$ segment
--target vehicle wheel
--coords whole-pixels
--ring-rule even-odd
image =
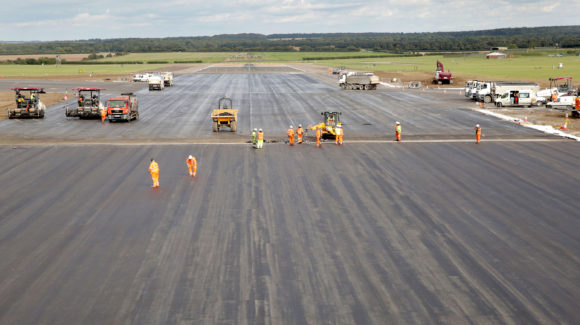
[[[484,102],[487,103],[491,103],[491,97],[489,96],[485,96],[484,98]]]
[[[213,132],[218,132],[219,128],[218,129],[218,124],[219,123],[215,122],[212,127],[213,128]]]
[[[500,101],[498,104],[497,102],[497,107],[501,108],[503,105]]]
[[[231,130],[232,132],[236,132],[237,130],[237,121],[232,121],[231,124]]]

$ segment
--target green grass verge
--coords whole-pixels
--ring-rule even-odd
[[[106,65],[62,65],[59,67],[52,65],[47,65],[43,66],[39,65],[0,65],[0,76],[12,77],[19,76],[46,76],[69,75],[76,75],[80,74],[89,76],[90,72],[97,75],[102,74],[128,74],[141,71],[159,70],[167,65],[155,64],[134,64],[114,65],[108,64]]]

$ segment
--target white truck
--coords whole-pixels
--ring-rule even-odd
[[[469,90],[468,88],[468,90],[465,95],[469,98],[473,100],[476,100],[477,88],[480,82],[481,81],[475,80],[471,83]]]
[[[545,99],[542,97],[538,97],[536,90],[526,89],[519,90],[511,90],[502,94],[502,95],[496,98],[494,102],[497,107],[522,107],[524,106],[531,107],[534,105],[540,105],[545,104]]]
[[[170,87],[174,85],[174,77],[173,72],[163,72],[164,84],[166,87]]]
[[[512,91],[532,90],[536,92],[539,91],[539,84],[531,82],[507,81],[484,81],[479,83],[477,88],[476,95],[476,100],[481,102],[490,103],[495,102],[495,99],[503,95]]]
[[[343,89],[370,90],[374,90],[380,82],[379,77],[372,73],[360,72],[349,72],[340,75],[339,82],[339,86]]]
[[[151,75],[148,80],[149,90],[163,90],[165,85],[164,82],[164,77],[161,75]]]
[[[470,96],[470,92],[473,86],[474,82],[477,82],[477,80],[469,80],[465,82],[464,96],[469,98]]]

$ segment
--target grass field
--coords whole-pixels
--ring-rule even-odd
[[[436,68],[436,61],[440,60],[444,65],[445,69],[466,78],[495,79],[504,79],[508,80],[518,79],[533,80],[537,79],[546,80],[551,77],[560,76],[572,76],[575,80],[580,80],[580,57],[576,56],[555,57],[541,56],[525,56],[508,59],[486,59],[484,55],[471,55],[463,57],[427,56],[413,57],[402,57],[367,59],[332,60],[316,61],[317,64],[333,67],[338,66],[345,66],[351,69],[370,71],[379,71],[398,72],[421,71],[434,72]],[[558,63],[563,63],[563,69],[558,69]]]
[[[0,65],[0,76],[5,77],[9,77],[22,76],[26,77],[35,76],[48,76],[71,75],[88,75],[92,73],[95,75],[120,74],[128,74],[140,71],[157,70],[167,65],[144,64],[118,65],[107,64],[109,65],[62,65],[59,67],[52,65],[47,65],[43,66],[39,65]]]

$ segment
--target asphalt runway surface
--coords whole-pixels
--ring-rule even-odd
[[[62,106],[51,106],[46,120],[0,120],[0,184],[0,324],[466,324],[580,324],[580,227],[578,194],[580,154],[579,142],[562,140],[482,115],[468,108],[473,103],[449,94],[383,90],[372,92],[341,91],[323,78],[305,73],[198,74],[178,76],[176,86],[160,92],[137,91],[143,108],[139,122],[107,124],[88,120],[66,120]],[[329,102],[341,106],[345,123],[345,146],[339,147],[327,141],[318,149],[310,142],[292,147],[281,143],[267,143],[262,151],[243,143],[251,127],[268,124],[266,137],[282,139],[288,122],[317,120],[319,106]],[[223,93],[233,97],[241,108],[239,133],[212,133],[208,114]],[[405,142],[371,142],[390,139],[393,134],[384,134],[389,123],[362,125],[371,119],[402,120]],[[153,190],[147,170],[151,156],[159,162],[161,188]],[[198,177],[188,177],[184,159],[191,153],[198,158]],[[475,121],[481,123],[487,136],[479,146],[472,142]],[[62,144],[78,136],[89,144]],[[187,110],[175,105],[189,101]],[[168,144],[151,144],[162,139]]]
[[[341,111],[346,139],[371,140],[389,140],[393,138],[395,121],[402,122],[404,139],[432,140],[445,139],[472,139],[475,124],[482,125],[484,138],[493,139],[516,139],[545,138],[546,134],[480,114],[473,110],[474,103],[451,91],[444,95],[440,92],[405,91],[384,89],[375,91],[345,91],[327,82],[328,78],[320,78],[304,73],[278,73],[275,68],[272,73],[220,74],[199,73],[176,76],[175,86],[166,88],[162,91],[136,90],[135,87],[147,87],[143,84],[129,84],[138,96],[140,111],[140,121],[127,123],[102,124],[93,120],[81,120],[65,117],[65,105],[76,106],[74,98],[64,103],[47,108],[46,118],[42,120],[12,120],[0,122],[0,139],[9,144],[25,141],[114,142],[184,142],[196,140],[211,141],[247,141],[253,128],[264,128],[266,141],[284,141],[287,128],[301,124],[305,127],[321,122],[321,111]],[[232,98],[234,107],[240,110],[237,134],[228,131],[216,133],[212,132],[211,113],[223,95]],[[110,83],[102,98],[121,93],[127,89],[113,89],[112,87],[128,87],[122,84]],[[219,71],[235,71],[240,68],[223,68]]]

